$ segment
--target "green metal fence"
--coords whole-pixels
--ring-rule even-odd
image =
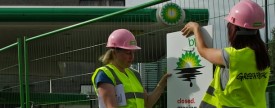
[[[235,3],[225,1],[197,0],[169,1],[169,3],[175,3],[184,8],[185,16],[183,23],[172,25],[159,24],[157,15],[158,9],[165,4],[158,4],[166,1],[164,0],[155,0],[144,4],[130,8],[110,8],[105,11],[107,13],[99,13],[100,8],[86,8],[77,9],[71,8],[62,8],[58,11],[51,11],[51,9],[8,9],[0,10],[0,12],[12,12],[13,14],[6,19],[7,22],[15,20],[26,22],[36,20],[43,21],[47,23],[52,22],[69,21],[85,21],[67,26],[60,29],[56,29],[46,33],[41,33],[34,36],[29,34],[24,38],[19,38],[18,42],[9,45],[0,49],[0,107],[7,108],[12,108],[21,106],[21,108],[37,107],[38,108],[56,108],[68,105],[78,107],[88,107],[95,108],[97,105],[96,95],[92,93],[90,79],[92,71],[96,68],[102,65],[97,59],[105,50],[107,36],[115,29],[122,28],[130,29],[136,36],[138,43],[143,49],[136,53],[135,65],[137,70],[144,64],[147,72],[140,70],[141,74],[144,74],[143,79],[144,87],[150,92],[155,87],[157,82],[160,78],[166,68],[166,62],[164,62],[166,57],[166,33],[179,31],[186,22],[191,21],[196,21],[203,25],[217,25],[213,28],[220,30],[214,31],[214,41],[216,49],[227,45],[224,38],[221,38],[226,35],[225,30],[221,29],[224,24],[223,18],[227,13],[228,9],[225,6],[230,6]],[[271,82],[268,91],[269,108],[274,108],[274,83]],[[164,93],[154,108],[166,108],[166,93]],[[57,12],[74,13],[78,13],[80,17],[72,17],[67,14],[61,14]],[[20,11],[28,14],[21,16],[15,12]],[[57,14],[57,18],[48,17]],[[270,7],[274,7],[274,3],[270,3]],[[88,13],[98,13],[97,15],[91,15]],[[0,20],[5,20],[2,16]],[[216,2],[220,5],[215,5]],[[256,2],[261,3],[261,1]]]
[[[46,33],[32,37],[28,38],[27,37],[21,38],[18,39],[18,42],[0,49],[0,51],[8,50],[9,49],[18,46],[18,63],[14,62],[15,66],[19,69],[19,75],[13,74],[20,78],[18,78],[20,83],[19,85],[20,92],[1,92],[1,103],[6,104],[20,104],[20,108],[30,108],[33,103],[37,105],[47,104],[45,105],[54,104],[69,103],[73,103],[73,101],[77,101],[78,104],[83,102],[86,103],[90,100],[87,96],[88,95],[75,94],[55,93],[51,93],[52,91],[52,87],[49,93],[36,93],[34,89],[34,91],[29,91],[33,84],[34,85],[38,84],[39,85],[47,85],[49,82],[51,87],[52,80],[49,81],[41,81],[33,83],[29,83],[30,78],[35,79],[30,76],[29,72],[29,68],[33,66],[33,64],[35,69],[35,64],[36,63],[32,64],[38,60],[33,60],[32,58],[30,62],[29,59],[28,55],[29,51],[28,47],[31,42],[31,41],[35,41],[41,38],[52,36],[57,33],[67,31],[71,29],[79,27],[102,20],[127,13],[153,5],[163,2],[165,2],[165,0],[156,0],[131,8],[128,8],[114,12],[112,13],[97,17],[96,18],[79,23],[59,29]],[[52,81],[60,80],[67,79],[65,78],[56,78]],[[11,89],[12,88],[7,87],[5,90],[1,90],[3,91]],[[73,79],[77,79],[75,75],[74,77],[70,77]],[[67,84],[65,80],[63,84]],[[37,87],[40,88],[46,88],[44,87]],[[19,98],[13,98],[15,97],[21,97]],[[28,12],[31,10],[27,10]],[[59,92],[63,92],[65,91],[61,91]]]

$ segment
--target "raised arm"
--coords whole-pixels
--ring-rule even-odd
[[[194,33],[195,38],[196,42],[197,49],[200,55],[207,60],[214,64],[220,65],[224,65],[224,63],[222,57],[222,51],[220,49],[210,48],[207,47],[203,39],[203,36],[201,32],[201,28],[198,23],[194,22],[190,22],[188,23],[187,23],[181,31],[183,34],[183,35],[187,37],[191,35],[190,34]]]

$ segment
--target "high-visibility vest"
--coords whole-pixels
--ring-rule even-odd
[[[237,49],[230,47],[224,49],[229,54],[229,78],[224,90],[221,86],[220,77],[221,73],[221,67],[217,66],[214,74],[214,78],[211,83],[206,93],[200,106],[202,108],[229,108],[233,107],[244,108],[266,108],[266,100],[265,93],[269,78],[270,72],[270,68],[260,71],[257,68],[256,62],[255,55],[253,50],[247,47],[242,49]]]
[[[127,75],[125,75],[125,73],[120,72],[114,65],[110,64],[107,65],[99,68],[93,73],[92,78],[93,87],[94,87],[97,94],[98,96],[98,91],[96,87],[95,80],[97,73],[102,70],[112,81],[115,86],[121,84],[123,85],[124,90],[126,98],[127,105],[125,106],[119,106],[119,108],[143,108],[145,107],[144,100],[144,89],[142,85],[142,84],[138,78],[139,77],[139,73],[131,71],[130,69],[126,68],[125,71]]]

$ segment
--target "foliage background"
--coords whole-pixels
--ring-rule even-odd
[[[270,40],[268,44],[269,50],[267,51],[269,51],[271,66],[271,75],[272,73],[271,78],[270,80],[275,80],[275,74],[274,76],[275,72],[274,74],[275,66],[275,27],[274,27],[271,32],[272,36],[272,40]]]

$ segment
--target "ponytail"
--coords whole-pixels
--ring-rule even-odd
[[[99,62],[100,60],[104,65],[105,63],[105,65],[110,63],[114,58],[112,53],[114,52],[114,49],[110,49],[106,51],[105,54],[104,54],[99,58]]]

